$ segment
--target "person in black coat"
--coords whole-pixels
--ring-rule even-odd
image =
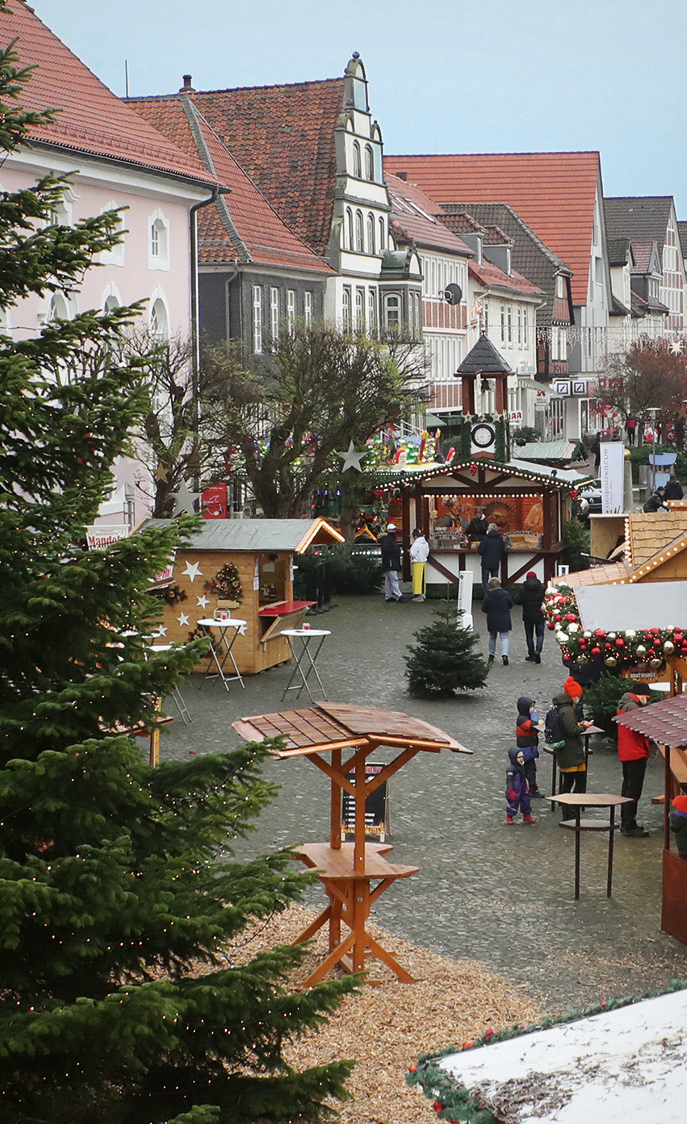
[[[543,647],[545,623],[542,607],[545,594],[545,588],[543,584],[537,577],[535,571],[529,571],[521,593],[522,616],[528,651],[527,662],[541,663],[541,652]]]
[[[478,552],[481,557],[482,584],[485,595],[488,591],[491,577],[498,577],[503,556],[506,551],[505,543],[495,523],[489,523],[486,536],[479,543]]]
[[[659,486],[651,497],[647,500],[643,506],[644,513],[655,513],[661,510],[669,510],[664,502],[665,496],[665,487]]]
[[[481,542],[487,534],[489,525],[484,513],[484,509],[480,509],[475,515],[468,525],[466,531],[467,536],[470,541],[477,541]]]
[[[513,604],[510,594],[502,587],[498,577],[492,577],[488,584],[488,589],[482,601],[481,610],[487,614],[487,627],[489,635],[489,648],[488,663],[492,664],[495,658],[497,633],[501,639],[501,651],[503,664],[507,666],[509,662],[509,634],[512,628],[510,610]]]
[[[664,500],[679,500],[683,499],[684,495],[683,489],[676,476],[673,473],[670,477],[664,489]]]
[[[387,523],[387,533],[380,538],[382,568],[385,574],[385,601],[390,602],[402,602],[402,593],[399,582],[398,574],[401,568],[401,547],[396,537],[396,526],[392,523]]]

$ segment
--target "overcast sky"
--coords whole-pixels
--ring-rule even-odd
[[[117,95],[124,95],[126,67],[131,96],[176,92],[185,73],[191,73],[195,89],[278,84],[341,76],[351,53],[358,50],[366,66],[372,114],[380,122],[387,154],[599,150],[606,195],[675,195],[679,218],[687,218],[687,150],[684,125],[687,96],[685,74],[686,0],[577,0],[574,4],[551,0],[462,0],[430,5],[411,0],[352,0],[335,4],[328,0],[198,0],[119,0],[112,6],[92,0],[31,0],[35,12]]]

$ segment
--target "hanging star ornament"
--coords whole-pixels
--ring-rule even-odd
[[[335,455],[343,461],[342,472],[352,469],[358,472],[362,472],[361,463],[362,459],[366,457],[367,451],[356,452],[353,440],[351,438],[347,452],[337,452]]]
[[[669,347],[670,352],[674,355],[678,355],[682,353],[683,347],[681,341],[676,339],[672,341]]]

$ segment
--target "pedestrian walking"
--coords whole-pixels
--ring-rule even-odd
[[[545,588],[534,571],[529,571],[522,589],[521,598],[523,623],[528,652],[525,658],[528,662],[541,663],[541,652],[543,647],[545,627],[545,621],[542,606],[545,594]]]
[[[509,663],[509,634],[512,628],[510,610],[513,604],[510,594],[502,588],[499,578],[493,576],[488,583],[488,589],[482,601],[481,610],[487,614],[487,628],[489,636],[489,648],[488,663],[493,664],[495,657],[497,635],[500,636],[502,661],[506,667]]]
[[[499,576],[501,562],[506,550],[504,539],[499,532],[496,524],[490,523],[486,534],[479,544],[478,551],[481,557],[481,568],[483,589],[486,595],[489,585],[490,578]]]
[[[543,794],[539,788],[537,778],[537,767],[539,736],[538,726],[539,716],[536,710],[535,699],[523,696],[517,699],[516,746],[523,751],[526,777],[528,782],[529,791],[532,798],[543,798]]]
[[[536,822],[531,813],[531,798],[525,769],[524,752],[516,746],[509,750],[509,764],[506,774],[506,824],[513,825],[515,816],[521,811],[523,815],[523,822],[531,824]]]
[[[684,497],[683,489],[675,474],[672,474],[664,488],[664,500],[682,500]]]
[[[625,429],[629,445],[634,447],[635,443],[637,424],[637,420],[629,416],[625,424]]]
[[[398,575],[401,568],[401,548],[396,538],[396,525],[392,522],[387,524],[387,532],[380,539],[382,568],[385,574],[385,602],[402,602],[402,594]]]
[[[650,740],[640,733],[618,724],[618,754],[622,767],[623,778],[621,795],[630,798],[631,802],[621,805],[621,834],[631,838],[646,838],[650,833],[636,820],[638,803],[642,793],[647,763],[650,752]],[[628,689],[621,697],[618,703],[617,714],[629,713],[648,704],[650,696],[650,688],[646,683],[636,682],[629,685]]]
[[[410,558],[412,566],[413,601],[418,602],[424,601],[426,597],[426,564],[430,551],[429,545],[421,530],[417,527],[412,533],[412,543],[410,549]]]
[[[583,689],[570,675],[564,684],[562,692],[553,698],[553,702],[558,712],[561,731],[564,739],[556,751],[556,758],[560,773],[560,793],[585,793],[587,785],[587,766],[585,752],[582,741],[582,736],[591,723],[586,721],[579,722],[574,708],[583,693]],[[562,820],[574,818],[574,812],[563,805]]]

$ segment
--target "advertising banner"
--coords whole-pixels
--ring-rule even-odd
[[[622,513],[624,509],[624,443],[617,441],[601,441],[600,446],[600,475],[602,499],[602,514],[611,514]]]

